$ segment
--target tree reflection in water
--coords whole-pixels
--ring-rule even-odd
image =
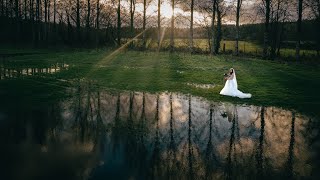
[[[89,82],[85,86],[80,83],[78,87],[71,91],[73,98],[54,103],[30,113],[23,112],[18,106],[14,111],[10,109],[3,109],[0,114],[6,124],[1,129],[1,141],[7,146],[1,150],[6,154],[7,165],[6,169],[16,173],[11,177],[32,177],[41,171],[40,177],[50,177],[54,171],[56,178],[62,177],[90,179],[185,179],[225,179],[270,177],[277,178],[290,178],[313,177],[319,169],[319,165],[315,159],[319,158],[317,148],[319,137],[317,119],[279,108],[234,105],[229,103],[221,103],[209,102],[200,98],[172,93],[164,93],[154,94],[135,92],[125,92],[117,93],[102,91]],[[26,162],[32,162],[32,170],[28,164],[13,160],[15,156],[24,157]],[[50,162],[50,165],[43,165],[43,162]]]

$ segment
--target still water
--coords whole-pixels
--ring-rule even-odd
[[[62,63],[58,63],[50,65],[45,66],[41,68],[31,67],[23,67],[17,68],[19,67],[10,68],[6,66],[5,65],[4,63],[0,63],[0,80],[16,78],[22,78],[25,76],[36,76],[48,74],[52,74],[60,72],[66,70],[68,70],[69,66],[68,64]]]
[[[78,88],[66,90],[71,96],[38,108],[26,111],[24,105],[8,106],[2,105],[0,111],[0,133],[1,179],[256,179],[260,178],[289,179],[316,179],[320,177],[320,163],[319,159],[320,149],[319,124],[318,119],[303,115],[293,110],[287,110],[280,108],[241,105],[221,102],[212,102],[201,98],[188,95],[166,92],[155,94],[140,92],[111,92],[78,86]]]

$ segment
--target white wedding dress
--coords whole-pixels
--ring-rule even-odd
[[[236,77],[235,71],[233,69],[234,78],[231,80],[227,80],[224,87],[220,92],[221,95],[231,96],[235,97],[244,98],[250,98],[253,96],[249,93],[244,93],[238,90],[238,87]]]

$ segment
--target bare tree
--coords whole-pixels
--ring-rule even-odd
[[[263,1],[265,5],[265,25],[264,36],[264,40],[263,57],[266,58],[267,58],[268,54],[268,50],[269,42],[268,43],[269,37],[269,28],[270,12],[270,1],[272,0],[263,0]]]
[[[215,38],[215,47],[214,45],[215,49],[214,50],[217,55],[219,52],[220,47],[220,43],[222,39],[222,20],[224,8],[224,5],[222,0],[217,0],[216,8],[217,14],[217,27],[215,35],[216,35]]]
[[[146,5],[147,7],[146,2],[148,0],[143,0],[143,48],[145,48],[146,44]]]
[[[76,21],[77,35],[78,40],[79,42],[81,38],[80,31],[80,0],[77,0],[76,9]]]
[[[237,0],[236,15],[236,35],[235,50],[235,55],[238,56],[239,52],[239,25],[240,11],[242,3],[242,0]]]
[[[194,0],[191,0],[190,11],[191,11],[190,26],[190,42],[189,46],[192,54],[193,50],[193,18],[194,4]]]
[[[16,37],[15,41],[18,42],[20,38],[20,18],[19,9],[20,3],[19,5],[19,0],[15,0],[15,7],[14,9],[15,13],[16,33]]]
[[[48,4],[49,4],[48,0],[44,0],[44,15],[45,13],[44,17],[45,15],[44,26],[45,37],[44,38],[46,42],[48,38],[48,9],[49,11]]]
[[[174,26],[175,28],[174,23],[174,14],[175,0],[171,0],[172,12],[171,22],[171,26],[170,41],[170,51],[172,52],[174,49]]]
[[[301,29],[302,19],[302,10],[303,12],[302,8],[303,0],[298,0],[298,13],[297,28],[297,35],[296,50],[296,60],[299,61],[300,61],[300,47],[301,35],[302,27]]]
[[[1,16],[4,16],[4,4],[5,6],[4,0],[1,0],[0,5],[1,3]]]
[[[158,26],[158,49],[160,49],[161,34],[161,0],[158,0],[158,22],[157,20]]]
[[[100,28],[100,18],[99,20],[100,16],[100,0],[97,0],[96,4],[97,2],[96,7],[96,29],[99,30]]]
[[[215,16],[216,14],[217,0],[211,0],[213,1],[212,6],[212,38],[211,49],[211,53],[212,55],[215,54],[215,20],[216,16]]]
[[[121,4],[120,5],[121,0],[118,0],[117,16],[117,43],[119,47],[121,43],[121,14],[120,10]]]
[[[136,0],[130,0],[130,36],[133,37],[134,33],[134,20],[135,8]]]
[[[320,0],[305,0],[307,6],[310,10],[310,15],[311,13],[312,18],[314,18],[315,22],[315,27],[318,33],[319,31],[320,33]],[[317,45],[317,52],[318,58],[320,55],[320,36],[318,36],[316,37]]]
[[[264,148],[265,130],[265,107],[261,107],[260,118],[260,132],[259,141],[256,154],[257,165],[257,169],[259,176],[259,177],[263,176],[264,172],[263,173],[264,166],[263,168],[264,162],[264,156],[263,158],[264,151],[263,153]]]
[[[99,45],[99,38],[100,22],[100,0],[97,0],[96,3],[96,34],[95,32],[96,40],[96,45]]]
[[[87,40],[89,40],[90,36],[90,17],[91,13],[90,15],[91,11],[91,4],[90,0],[87,0],[87,15],[86,26]]]
[[[38,45],[38,42],[40,38],[40,0],[36,0],[36,21],[35,36],[34,35],[35,39],[34,38],[36,46]]]
[[[27,0],[24,0],[24,19],[27,20]],[[1,5],[2,9],[2,14],[3,12],[3,4],[4,0],[1,1],[2,7]]]

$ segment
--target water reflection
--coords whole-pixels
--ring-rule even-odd
[[[22,112],[18,109],[0,112],[1,124],[1,142],[5,145],[1,150],[6,159],[0,165],[8,161],[5,166],[6,172],[16,172],[7,176],[15,179],[39,177],[41,179],[52,177],[74,179],[239,179],[270,177],[279,178],[316,178],[320,167],[316,160],[319,159],[319,137],[317,120],[294,112],[273,107],[260,107],[211,102],[194,96],[171,93],[152,94],[139,92],[127,92],[115,93],[100,91],[88,84],[75,89],[71,98],[32,112]]]
[[[53,74],[64,70],[68,70],[69,66],[68,64],[62,63],[58,63],[48,66],[41,68],[23,67],[17,68],[19,67],[12,68],[6,67],[4,64],[0,63],[0,80],[12,78],[19,78],[25,76],[31,76],[47,74]]]

